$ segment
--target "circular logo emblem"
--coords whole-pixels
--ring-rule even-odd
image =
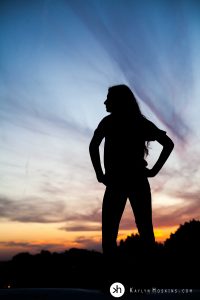
[[[123,286],[124,285],[118,282],[113,283],[110,287],[110,292],[112,296],[117,298],[121,297],[124,293],[125,291],[125,287]]]

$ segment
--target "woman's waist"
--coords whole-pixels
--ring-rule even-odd
[[[112,162],[105,164],[105,169],[106,173],[115,175],[117,173],[130,174],[134,174],[138,172],[144,172],[145,169],[147,165],[147,162],[143,159],[144,160],[140,160],[132,162],[126,163],[120,162],[112,163]]]

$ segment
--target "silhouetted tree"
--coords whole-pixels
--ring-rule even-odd
[[[194,269],[198,270],[200,267],[199,252],[200,254],[200,221],[196,220],[192,220],[179,226],[175,233],[171,234],[169,238],[162,244],[160,243],[156,243],[154,257],[152,257],[151,273],[150,277],[154,285],[173,287],[189,287],[200,288],[200,283],[198,277]],[[141,273],[141,281],[137,282],[142,285],[143,281],[143,275],[148,267],[145,270],[145,261],[141,243],[138,235],[132,235],[121,241],[119,246],[120,252],[127,257],[128,255],[129,265],[127,262],[126,268],[129,278],[135,277],[131,273]],[[133,279],[137,280],[137,276]]]
[[[170,238],[167,239],[164,244],[167,251],[173,251],[173,252],[178,254],[179,255],[183,253],[185,254],[190,253],[196,254],[200,252],[200,221],[196,220],[193,219],[192,221],[186,222],[177,229],[176,232],[170,235]]]

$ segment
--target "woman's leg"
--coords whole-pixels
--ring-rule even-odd
[[[115,188],[107,187],[104,196],[103,200],[102,215],[102,243],[103,253],[107,256],[111,256],[115,253],[117,246],[116,240],[117,240],[118,231],[120,222],[125,206],[127,198],[127,193],[120,191]]]
[[[136,184],[134,189],[130,192],[129,197],[134,214],[136,223],[140,237],[141,243],[140,253],[138,259],[139,264],[136,269],[138,279],[141,284],[154,285],[154,274],[153,270],[155,269],[155,254],[156,256],[155,247],[155,240],[152,221],[152,215],[151,194],[150,187],[147,178],[140,178],[140,180],[136,180]]]
[[[148,178],[141,178],[137,183],[134,188],[132,192],[129,193],[129,198],[134,214],[136,223],[141,240],[145,247],[145,248],[150,250],[154,247],[155,241],[152,220],[152,214],[151,193],[149,183],[147,179]]]

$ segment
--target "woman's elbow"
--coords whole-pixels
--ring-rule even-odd
[[[166,138],[165,142],[163,146],[166,146],[164,147],[169,148],[167,149],[171,152],[173,150],[174,146],[174,143],[167,135]]]
[[[98,147],[96,143],[95,144],[94,140],[91,140],[90,144],[89,145],[89,152],[91,153],[94,152],[97,148],[98,150]]]
[[[174,146],[174,144],[172,140],[166,135],[161,137],[158,139],[158,141],[164,148],[169,150],[171,152],[173,150]]]

